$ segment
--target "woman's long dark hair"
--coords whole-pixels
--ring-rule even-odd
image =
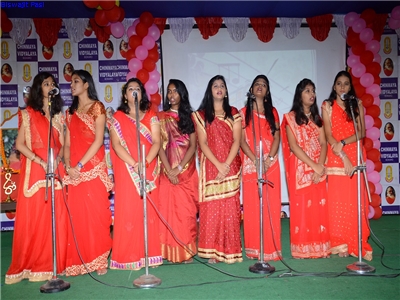
[[[350,73],[346,71],[340,71],[336,76],[333,83],[332,90],[329,97],[326,101],[328,101],[330,104],[332,106],[338,95],[334,89],[334,87],[339,77],[344,76],[348,78],[350,83],[350,89],[347,95],[352,96],[354,96],[354,99],[357,99],[356,92],[352,82],[352,79]],[[358,102],[357,100],[347,100],[349,101],[344,101],[345,106],[345,110],[347,117],[347,121],[352,121],[351,106],[352,106],[354,113],[355,118],[357,119],[359,115],[359,111]]]
[[[124,112],[125,114],[129,114],[130,112],[130,108],[128,104],[125,96],[127,91],[128,86],[131,82],[135,82],[139,85],[141,92],[141,97],[142,95],[139,105],[139,110],[143,112],[145,112],[149,110],[151,106],[151,102],[149,100],[144,86],[140,80],[136,78],[130,78],[123,87],[122,92],[121,101],[119,106],[116,110]]]
[[[189,95],[187,89],[185,85],[181,80],[175,79],[170,79],[168,85],[174,85],[180,97],[180,103],[178,111],[179,119],[178,123],[178,127],[179,131],[183,134],[192,134],[195,130],[194,125],[191,116],[192,110],[189,99]],[[168,96],[168,92],[163,105],[164,111],[168,111],[171,107],[169,103]]]
[[[83,84],[88,83],[88,88],[87,90],[89,99],[97,101],[99,101],[93,78],[91,74],[88,71],[84,70],[75,70],[72,74],[71,76],[76,75],[80,77],[83,82]],[[68,111],[72,116],[76,110],[77,110],[79,102],[79,97],[74,95],[72,103]]]
[[[231,107],[229,103],[229,97],[226,83],[225,78],[221,75],[217,75],[210,79],[210,80],[207,87],[202,101],[198,109],[199,110],[204,110],[205,112],[205,121],[211,124],[214,119],[215,115],[214,106],[214,102],[212,92],[212,87],[213,83],[217,80],[222,80],[226,88],[226,97],[224,97],[223,104],[223,109],[225,113],[225,117],[223,118],[229,118],[233,120],[232,112],[231,111]]]
[[[40,111],[42,115],[46,115],[43,109],[43,101],[44,97],[43,93],[42,84],[44,80],[51,77],[55,84],[55,87],[59,89],[59,87],[53,75],[47,72],[42,72],[37,74],[34,78],[27,101],[27,105],[36,111]],[[63,101],[59,93],[56,95],[52,96],[51,111],[52,116],[61,112],[63,105]]]
[[[315,89],[315,84],[309,79],[305,78],[297,84],[294,96],[293,103],[291,110],[295,113],[295,119],[297,124],[300,125],[304,124],[308,124],[309,118],[305,115],[303,107],[302,98],[302,93],[309,84]],[[310,110],[311,115],[310,118],[318,127],[322,127],[323,123],[318,109],[317,99],[315,95],[315,102],[311,105]]]
[[[270,126],[271,132],[273,136],[277,130],[277,129],[273,113],[273,106],[269,82],[268,78],[264,75],[259,75],[254,78],[254,79],[249,90],[248,96],[246,104],[245,127],[249,126],[252,116],[253,118],[252,106],[252,102],[255,101],[252,97],[253,95],[252,90],[254,89],[254,85],[258,79],[264,79],[267,85],[267,93],[265,97],[263,102],[264,114],[266,118],[266,120]]]

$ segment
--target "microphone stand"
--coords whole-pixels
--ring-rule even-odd
[[[141,156],[140,149],[140,139],[139,106],[136,92],[133,95],[135,99],[135,111],[136,127],[138,150],[138,162],[141,162],[138,168],[140,179],[140,195],[143,199],[144,228],[144,237],[145,259],[145,275],[142,275],[138,278],[133,281],[133,285],[142,288],[150,288],[158,286],[161,284],[161,279],[160,279],[153,275],[149,274],[148,269],[149,262],[148,261],[148,244],[147,211],[147,204],[146,181],[146,158],[145,145],[143,145],[142,152]]]
[[[52,241],[53,263],[53,275],[51,279],[46,283],[40,287],[40,293],[55,293],[60,292],[66,290],[70,288],[70,283],[63,280],[57,277],[57,264],[56,241],[56,230],[55,207],[55,201],[54,197],[55,189],[54,156],[54,150],[51,146],[52,132],[52,120],[53,118],[51,106],[51,101],[52,95],[49,95],[49,112],[50,118],[49,123],[48,144],[47,163],[46,178],[45,201],[47,201],[48,197],[48,190],[49,180],[51,183],[51,199],[52,221]]]
[[[362,222],[361,199],[361,170],[364,174],[364,180],[366,177],[366,167],[361,162],[361,153],[360,142],[357,131],[357,126],[355,117],[353,107],[350,102],[350,106],[357,143],[357,165],[353,172],[351,176],[353,176],[355,171],[357,174],[357,204],[358,226],[358,249],[359,247],[358,256],[358,261],[351,264],[347,265],[346,269],[350,272],[355,272],[359,274],[362,274],[375,272],[375,268],[362,261]],[[365,180],[365,185],[368,186],[368,182]],[[370,189],[367,189],[368,194]]]
[[[261,136],[261,132],[260,130],[259,149],[259,156],[258,161],[256,164],[258,188],[260,211],[260,260],[256,263],[249,267],[249,271],[254,273],[263,274],[271,273],[275,272],[275,267],[271,266],[269,263],[264,261],[264,243],[263,239],[264,233],[263,235],[264,230],[263,221],[263,184],[267,183],[273,186],[273,183],[263,179],[262,175],[263,167],[263,152]],[[252,121],[253,141],[254,151],[256,155],[256,136],[255,132],[254,116],[253,115],[251,119]],[[254,103],[250,96],[250,99],[247,101],[252,101],[251,110],[252,115],[253,113],[253,109]],[[266,194],[266,198],[268,198],[268,194]]]

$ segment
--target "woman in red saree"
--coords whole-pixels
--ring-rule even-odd
[[[151,104],[148,98],[143,84],[137,78],[132,78],[123,86],[121,103],[113,117],[109,122],[110,134],[112,145],[110,151],[114,174],[115,184],[114,213],[113,246],[112,256],[110,264],[110,269],[129,270],[139,270],[145,266],[145,261],[143,199],[140,195],[140,177],[138,173],[141,166],[138,150],[138,137],[140,140],[140,152],[144,144],[146,153],[146,162],[147,224],[148,266],[157,266],[162,264],[162,259],[159,234],[159,218],[153,205],[158,209],[158,178],[159,170],[157,156],[160,146],[160,127],[158,119],[154,111],[150,109]],[[140,136],[137,135],[135,101],[134,92],[139,102],[139,108]]]
[[[92,76],[86,70],[75,70],[72,76],[71,91],[74,98],[71,107],[67,110],[66,121],[67,126],[65,144],[65,163],[67,175],[63,182],[68,185],[68,202],[72,223],[68,237],[69,242],[68,248],[66,276],[74,276],[96,271],[99,276],[107,272],[108,261],[111,245],[110,228],[112,219],[109,207],[108,193],[112,188],[112,183],[108,176],[105,158],[105,151],[103,142],[106,118],[104,105],[98,99]]]
[[[324,163],[326,158],[327,147],[322,120],[319,114],[315,92],[315,85],[310,79],[303,79],[296,87],[292,108],[290,112],[284,115],[282,125],[282,141],[286,178],[289,192],[290,208],[290,235],[291,253],[294,258],[312,258],[329,257],[330,248],[326,179]]]
[[[197,252],[197,222],[198,200],[198,178],[195,155],[196,143],[196,136],[193,122],[191,118],[192,109],[190,105],[188,92],[183,82],[176,79],[170,79],[167,90],[167,98],[164,104],[164,112],[159,113],[161,129],[162,146],[158,154],[161,160],[160,191],[160,212],[171,229],[172,233],[163,221],[160,225],[160,233],[162,256],[172,262],[183,262],[188,263],[192,262],[192,258]]]
[[[332,254],[337,254],[342,257],[347,257],[348,255],[357,256],[359,252],[358,245],[358,188],[357,176],[351,176],[354,168],[357,164],[357,142],[350,107],[352,106],[356,120],[358,136],[359,137],[363,161],[366,161],[366,153],[365,149],[362,145],[362,140],[365,135],[365,129],[364,110],[361,101],[352,100],[348,101],[343,101],[340,96],[345,94],[356,97],[355,90],[352,84],[351,75],[345,71],[341,71],[336,75],[330,96],[322,105],[322,114],[326,138],[329,144],[327,155],[328,160],[326,167],[328,178],[328,196],[329,224],[331,243],[331,250]],[[367,242],[370,233],[367,214],[368,214],[368,202],[366,189],[364,179],[361,177],[361,209],[362,231],[362,257],[367,260],[372,260],[372,248]]]
[[[263,178],[273,183],[273,187],[268,184],[263,184],[263,249],[264,251],[262,259],[266,261],[273,260],[279,260],[281,255],[281,197],[280,166],[277,154],[280,140],[279,117],[277,110],[273,107],[268,78],[264,75],[259,75],[255,77],[249,90],[248,99],[245,107],[241,109],[240,113],[242,117],[242,135],[241,142],[243,167],[242,172],[243,207],[244,235],[245,252],[247,257],[251,259],[261,259],[260,250],[260,198],[258,190],[258,182],[257,167],[259,156],[259,141],[262,140],[263,156]],[[254,130],[253,132],[252,120],[254,118]]]
[[[199,155],[200,166],[199,187],[199,224],[198,257],[209,258],[209,263],[215,263],[219,261],[227,263],[242,262],[240,223],[241,214],[240,209],[240,184],[241,160],[238,153],[240,145],[241,131],[241,118],[237,109],[229,105],[228,93],[224,76],[216,75],[209,82],[203,99],[198,111],[193,114],[200,148]]]
[[[48,94],[56,85],[54,77],[50,73],[44,72],[35,76],[27,103],[27,108],[19,111],[19,130],[16,142],[16,148],[21,154],[20,183],[18,187],[17,212],[17,217],[15,222],[11,264],[5,276],[5,284],[17,283],[24,279],[31,281],[43,281],[50,280],[53,276],[52,212],[51,193],[49,189],[48,200],[45,202],[45,195],[49,124],[50,115],[48,102],[49,98]],[[67,227],[68,217],[62,193],[63,189],[60,183],[56,180],[54,195],[55,206],[56,240],[56,267],[57,273],[63,273],[65,269],[67,244]],[[52,98],[52,138],[50,146],[53,148],[58,172],[63,152],[62,146],[64,142],[63,121],[61,110],[63,105],[61,97],[57,95]]]

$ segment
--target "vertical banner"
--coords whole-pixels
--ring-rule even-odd
[[[399,39],[395,31],[391,30],[386,25],[381,41],[381,48],[380,52],[381,58],[381,88],[380,103],[382,125],[381,130],[381,159],[382,165],[381,178],[382,192],[381,196],[382,202],[382,214],[400,214],[399,181],[399,147],[400,125],[399,85],[400,47]]]

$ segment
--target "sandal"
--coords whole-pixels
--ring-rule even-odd
[[[349,253],[347,252],[341,252],[337,254],[339,255],[337,256],[342,257],[349,257]]]
[[[215,264],[219,262],[219,261],[214,258],[210,258],[208,261],[209,264]]]
[[[102,276],[100,275],[105,275],[107,273],[107,269],[105,267],[104,269],[100,269],[96,271],[97,273],[97,275]]]
[[[188,264],[189,264],[193,262],[193,258],[191,258],[189,259],[184,261],[181,263]]]

